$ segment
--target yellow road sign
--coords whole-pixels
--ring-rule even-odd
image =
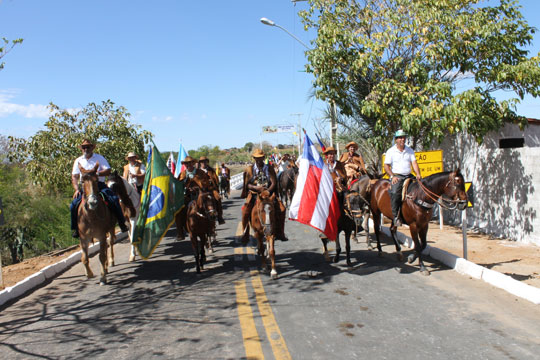
[[[474,194],[473,189],[472,182],[465,182],[465,190],[467,194],[468,200],[467,208],[472,208],[474,204]]]
[[[437,173],[444,171],[443,166],[443,150],[434,150],[430,151],[417,152],[415,153],[416,159],[419,166],[422,177],[425,177]],[[382,162],[383,166],[383,170],[384,178],[388,178],[384,166],[385,155],[383,154]],[[413,169],[412,171],[413,175],[416,175]]]

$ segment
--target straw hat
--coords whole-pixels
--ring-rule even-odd
[[[194,160],[191,156],[187,156],[180,162],[183,164],[195,162],[195,158]]]
[[[138,159],[138,155],[137,154],[133,152],[129,152],[125,158],[127,160],[132,157],[136,157],[134,158]]]
[[[335,154],[337,153],[336,149],[334,147],[330,146],[326,148],[324,152],[323,150],[323,154],[326,155],[332,152]]]
[[[87,146],[89,145],[93,147],[91,148],[95,148],[96,145],[91,141],[88,139],[84,139],[82,143],[79,146],[78,144],[79,149],[83,150],[82,149],[83,146]]]
[[[265,154],[262,150],[257,148],[258,149],[255,149],[252,155],[253,158],[259,158],[263,157],[264,158],[265,156]]]
[[[348,143],[347,143],[345,147],[347,150],[350,146],[354,146],[355,149],[358,149],[358,144],[356,142],[352,141]]]

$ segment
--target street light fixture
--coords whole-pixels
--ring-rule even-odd
[[[271,20],[264,17],[260,19],[261,23],[265,24],[265,25],[277,27],[283,30],[284,31],[296,40],[306,48],[306,49],[311,50],[307,45],[294,35],[284,28],[277,24]]]

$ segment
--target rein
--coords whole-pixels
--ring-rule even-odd
[[[440,195],[435,193],[429,189],[424,185],[422,181],[417,181],[420,187],[428,198],[439,204],[443,208],[447,210],[455,210],[460,200],[445,199],[441,200],[443,194]],[[417,199],[413,201],[421,206],[428,208],[433,208],[434,204],[427,203],[421,200]],[[449,180],[445,186],[445,189],[453,181]],[[455,205],[453,206],[449,206],[444,203],[450,203]],[[406,196],[409,197],[409,195]]]

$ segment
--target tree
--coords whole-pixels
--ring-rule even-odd
[[[116,107],[112,101],[108,100],[100,104],[90,103],[85,108],[73,111],[61,109],[52,102],[49,106],[51,113],[49,119],[45,124],[46,129],[39,131],[33,136],[28,139],[10,137],[10,160],[15,160],[26,164],[26,168],[35,183],[53,191],[71,189],[71,173],[74,160],[82,154],[78,146],[85,137],[97,143],[96,152],[104,156],[108,161],[112,168],[120,171],[126,162],[125,155],[130,151],[134,151],[143,159],[145,153],[144,146],[152,139],[152,134],[145,130],[140,130],[142,126],[130,124],[129,119],[130,115],[124,107]]]
[[[424,146],[455,132],[466,131],[480,142],[487,132],[498,129],[506,122],[515,122],[525,127],[526,119],[516,114],[516,106],[526,93],[538,97],[540,88],[540,56],[527,58],[528,52],[522,48],[531,43],[535,30],[525,22],[515,1],[501,0],[499,6],[480,6],[481,0],[310,0],[310,9],[299,12],[306,29],[317,29],[316,48],[307,52],[308,62],[305,69],[315,76],[316,95],[320,100],[335,101],[341,112],[355,122],[357,126],[368,126],[365,136],[380,150],[387,148],[395,130],[402,128]],[[501,101],[495,100],[494,93],[499,90],[513,92],[517,97]]]
[[[14,46],[23,42],[23,39],[21,38],[14,40],[11,41],[11,42],[7,39],[6,38],[2,38],[3,45],[1,46],[0,47],[0,59],[1,59],[8,53],[12,50]],[[5,62],[0,62],[0,69],[1,71],[4,67]]]

